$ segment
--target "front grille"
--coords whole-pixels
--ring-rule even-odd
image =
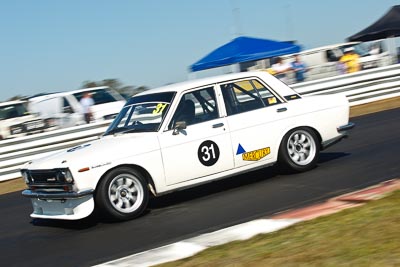
[[[34,183],[43,184],[41,183],[50,184],[58,184],[63,183],[65,182],[60,180],[59,170],[30,170],[32,171],[28,171],[29,177],[30,182]]]
[[[53,189],[67,191],[71,191],[73,187],[74,181],[70,172],[67,168],[62,168],[58,169],[38,170],[27,170],[25,169],[21,170],[22,175],[30,188],[34,190],[47,189]]]
[[[25,122],[24,124],[24,128],[27,132],[34,131],[42,130],[46,128],[46,125],[44,121],[42,120],[35,120],[33,121]]]
[[[73,191],[74,187],[74,180],[70,172],[66,167],[62,169],[38,170],[21,170],[21,173],[25,180],[28,185],[29,189],[36,191],[57,192],[69,192]]]
[[[22,124],[17,124],[19,125],[14,125],[10,126],[10,134],[13,135],[20,134],[24,132],[25,130]]]

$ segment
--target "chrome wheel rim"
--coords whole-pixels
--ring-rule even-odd
[[[298,165],[304,166],[312,162],[315,157],[316,151],[316,144],[314,138],[307,131],[300,130],[293,132],[290,136],[288,140],[287,147],[288,154],[292,161]]]
[[[113,179],[110,184],[108,191],[108,195],[110,202],[115,209],[120,212],[125,213],[130,213],[134,211],[139,208],[143,201],[144,195],[144,190],[139,180],[134,176],[130,174],[120,174]]]

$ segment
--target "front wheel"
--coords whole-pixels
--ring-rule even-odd
[[[149,191],[147,190],[146,181],[140,173],[135,170],[124,167],[122,168],[118,168],[111,171],[101,180],[96,192],[96,196],[95,198],[96,204],[100,211],[107,216],[119,220],[129,220],[138,217],[146,209],[149,197]]]
[[[318,138],[313,130],[306,128],[298,128],[292,130],[286,134],[281,143],[279,150],[279,162],[283,167],[287,168],[291,171],[300,172],[306,171],[314,168],[318,160],[320,147],[318,142]]]

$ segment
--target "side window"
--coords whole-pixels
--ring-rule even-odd
[[[263,85],[257,80],[252,80],[251,82],[256,89],[259,93],[265,105],[268,106],[280,103],[282,102],[267,88]]]
[[[215,119],[219,117],[218,109],[215,94],[213,86],[205,88],[190,92],[183,95],[176,110],[172,119],[169,125],[168,129],[173,129],[176,122],[181,121],[185,121],[187,125],[191,125]]]
[[[253,110],[276,104],[281,103],[279,99],[268,89],[258,81],[254,79],[250,80],[247,80],[229,83],[221,85],[221,89],[223,94],[224,100],[228,115],[232,115]]]
[[[62,98],[63,100],[62,99],[63,103],[63,113],[70,113],[70,114],[74,113],[74,111],[69,102],[65,97]]]

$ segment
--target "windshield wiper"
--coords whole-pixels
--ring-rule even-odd
[[[133,128],[126,130],[120,133],[122,134],[126,133],[141,132],[151,132],[155,130],[151,129],[137,128],[136,128]]]
[[[128,127],[123,127],[119,128],[114,128],[104,134],[105,135],[110,135],[118,133],[123,132],[123,131],[128,129]]]

